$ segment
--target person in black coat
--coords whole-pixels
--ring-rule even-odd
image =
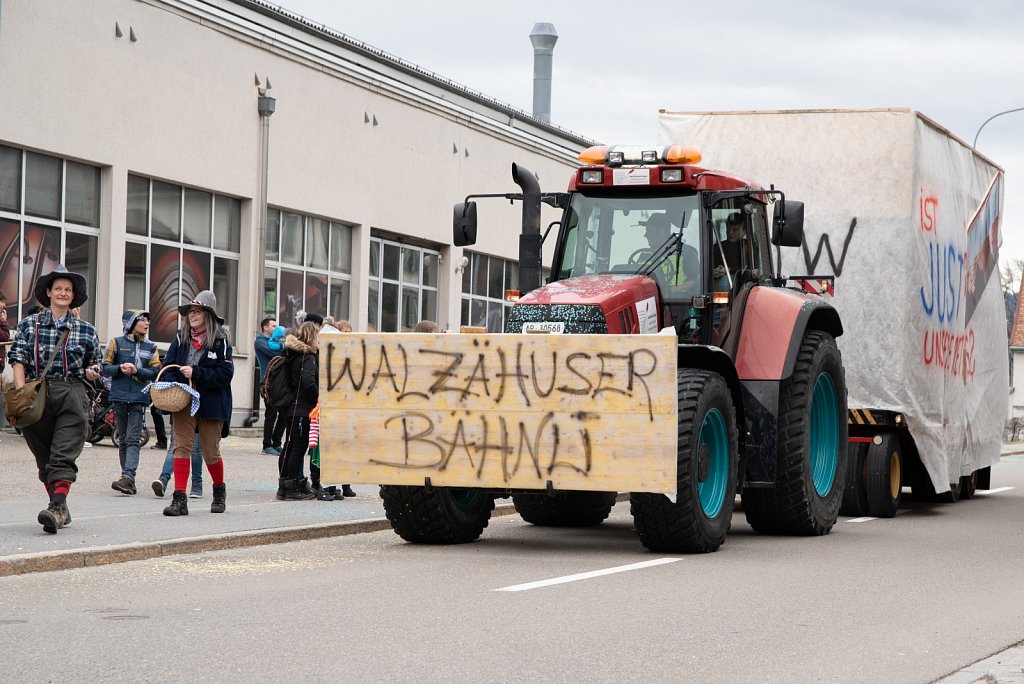
[[[179,313],[185,317],[182,327],[171,343],[164,359],[164,366],[176,365],[181,367],[165,371],[159,379],[187,384],[191,382],[201,398],[197,412],[193,416],[189,406],[171,415],[174,434],[174,491],[171,504],[163,510],[166,516],[188,515],[186,491],[190,473],[190,459],[194,437],[198,434],[200,449],[213,483],[212,513],[223,513],[226,508],[226,489],[220,449],[220,440],[232,414],[231,380],[234,372],[232,350],[224,324],[216,309],[217,304],[214,292],[207,290],[199,293],[190,303],[179,306]]]
[[[316,497],[302,473],[305,456],[309,446],[310,413],[317,404],[319,397],[319,325],[311,321],[304,321],[294,334],[285,337],[285,354],[290,387],[294,391],[295,397],[291,404],[283,413],[287,418],[287,428],[283,454],[279,459],[279,484],[277,498],[288,500],[307,500]]]

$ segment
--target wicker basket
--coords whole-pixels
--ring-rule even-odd
[[[174,413],[182,410],[190,406],[193,397],[181,387],[177,386],[170,386],[161,390],[151,386],[150,393],[153,405],[160,409],[169,413]],[[181,367],[177,365],[167,365],[160,370],[154,383],[159,381],[164,370]],[[188,384],[192,385],[191,379]]]

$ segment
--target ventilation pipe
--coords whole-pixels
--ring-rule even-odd
[[[551,90],[553,50],[558,38],[554,25],[550,23],[536,23],[529,36],[534,49],[533,116],[546,122],[550,122],[551,116]]]

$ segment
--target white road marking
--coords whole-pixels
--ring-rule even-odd
[[[662,558],[658,559],[610,568],[532,582],[497,589],[493,590],[510,592],[527,590],[565,583],[618,573],[641,569],[676,562],[682,560],[681,558]]]
[[[860,517],[848,519],[847,522],[858,523],[876,520],[879,518],[866,516],[864,517]]]
[[[975,495],[989,495],[1003,492],[1012,490],[1015,487],[1009,486],[986,490],[977,490]]]

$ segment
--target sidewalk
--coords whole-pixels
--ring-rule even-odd
[[[358,497],[335,501],[277,502],[277,457],[261,454],[261,440],[234,435],[222,441],[228,507],[225,514],[210,514],[212,485],[204,468],[204,497],[189,500],[189,517],[163,517],[162,510],[170,501],[170,495],[157,499],[150,484],[159,474],[166,453],[143,446],[137,482],[139,493],[129,497],[112,490],[109,484],[120,476],[117,451],[108,439],[82,453],[78,460],[79,474],[68,499],[73,523],[56,534],[45,534],[35,517],[47,504],[46,493],[36,477],[34,459],[21,436],[0,431],[0,549],[0,576],[96,565],[169,555],[350,534],[389,529],[376,485],[354,485]],[[255,435],[255,431],[238,431]]]

